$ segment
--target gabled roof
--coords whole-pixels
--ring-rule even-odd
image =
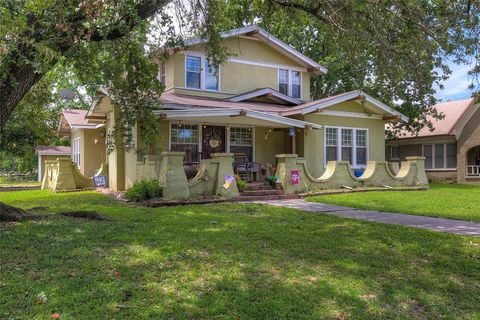
[[[82,129],[80,128],[89,129],[95,129],[104,125],[102,124],[89,123],[86,117],[88,110],[78,109],[66,109],[61,112],[61,117],[58,128],[58,132],[63,134],[67,134],[71,129]]]
[[[290,97],[271,88],[258,88],[226,99],[227,101],[236,102],[241,102],[247,100],[258,98],[266,97],[273,98],[278,101],[279,100],[285,103],[297,105],[302,104],[302,100]]]
[[[36,149],[36,153],[39,155],[70,155],[71,153],[71,147],[67,146],[37,146]]]
[[[434,119],[431,117],[426,118],[433,123],[434,131],[430,131],[430,128],[425,127],[418,132],[418,135],[405,131],[400,133],[397,137],[399,139],[406,138],[425,137],[449,135],[455,135],[459,136],[465,124],[476,109],[478,109],[478,105],[475,105],[475,101],[474,98],[455,101],[451,101],[439,103],[433,106],[437,111],[440,114],[444,115],[444,119],[438,120]]]
[[[282,112],[282,115],[303,115],[315,112],[329,107],[343,102],[360,99],[371,104],[373,106],[377,108],[381,111],[390,116],[397,116],[404,121],[408,121],[408,117],[393,109],[384,103],[360,90],[356,90],[354,91],[348,92],[304,103],[304,104],[291,108]]]
[[[284,54],[294,60],[307,67],[311,72],[318,73],[327,73],[328,69],[314,61],[284,42],[280,40],[257,25],[251,25],[249,26],[243,27],[219,33],[221,38],[228,38],[238,36],[249,36],[261,40],[274,49]],[[191,38],[193,39],[187,39],[184,43],[185,47],[205,43],[209,40],[200,38]]]

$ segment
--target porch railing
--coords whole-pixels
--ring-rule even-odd
[[[467,165],[466,168],[466,176],[471,177],[479,177],[480,175],[480,165]]]

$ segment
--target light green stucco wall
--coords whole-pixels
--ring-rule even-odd
[[[305,115],[305,121],[307,121],[327,126],[361,128],[368,129],[368,143],[369,149],[368,156],[368,160],[375,161],[385,161],[385,135],[384,131],[385,121],[377,119],[356,118],[329,116],[318,114]],[[324,172],[324,129],[321,130],[305,130],[304,139],[304,156],[307,161],[307,166],[311,173],[318,177]],[[356,112],[362,112],[357,107]]]
[[[84,131],[83,136],[84,140],[83,144],[84,151],[82,155],[82,168],[81,173],[84,175],[89,177],[94,175],[95,172],[101,167],[102,163],[105,163],[106,159],[105,132],[105,128],[101,128],[97,129],[81,129]]]
[[[255,161],[265,165],[268,163],[274,166],[276,165],[276,154],[281,154],[286,152],[287,144],[285,131],[276,131],[272,130],[268,135],[267,139],[265,139],[265,134],[268,128],[255,127]]]
[[[270,47],[266,44],[260,41],[247,39],[240,37],[235,37],[224,40],[224,45],[232,57],[244,59],[261,63],[271,63],[271,66],[264,66],[247,64],[228,61],[221,64],[220,69],[220,85],[219,92],[192,90],[178,90],[185,87],[185,52],[178,52],[169,57],[167,61],[167,88],[171,87],[169,80],[172,73],[176,93],[222,98],[259,88],[269,87],[278,90],[278,65],[301,67],[298,63]],[[310,100],[310,78],[311,74],[308,72],[302,72],[302,99]],[[205,52],[204,46],[193,46],[188,48],[189,51],[198,52]]]

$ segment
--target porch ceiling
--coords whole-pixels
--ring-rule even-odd
[[[321,125],[267,113],[258,111],[242,109],[189,109],[187,110],[157,110],[153,112],[162,119],[178,121],[190,121],[202,123],[222,125],[239,125],[263,127],[284,128],[294,127],[301,128],[309,128],[322,129]]]

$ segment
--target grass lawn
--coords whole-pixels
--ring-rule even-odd
[[[49,319],[57,311],[63,319],[381,319],[480,319],[480,239],[433,232],[411,228],[365,222],[283,208],[233,203],[150,209],[129,207],[110,198],[93,192],[53,194],[48,191],[1,192],[0,201],[26,208],[34,206],[48,206],[54,212],[85,209],[94,210],[108,217],[111,221],[89,221],[55,215],[47,219],[0,226],[0,319]],[[48,300],[41,304],[35,303],[37,295],[43,291]]]
[[[480,185],[430,184],[430,189],[427,191],[387,191],[338,194],[334,195],[318,196],[307,198],[308,201],[319,202],[363,209],[402,213],[445,218],[474,221],[480,222]]]

